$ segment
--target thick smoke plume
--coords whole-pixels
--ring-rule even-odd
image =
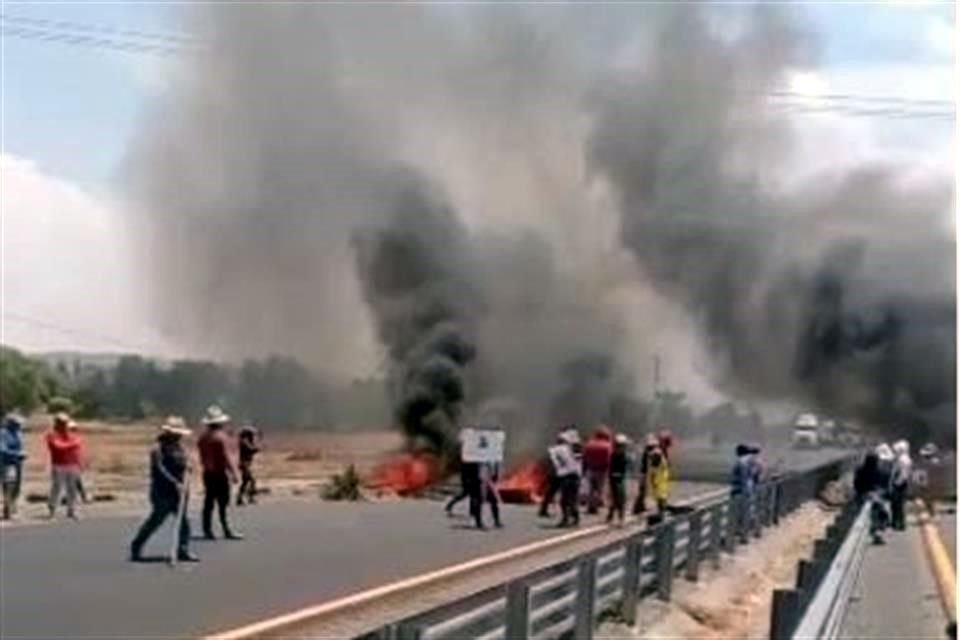
[[[622,84],[613,79],[594,103],[597,117],[589,151],[595,168],[613,181],[621,200],[622,238],[659,290],[682,302],[698,322],[715,355],[716,370],[729,390],[761,397],[796,399],[841,416],[858,417],[887,430],[910,434],[918,428],[952,433],[955,402],[955,243],[944,223],[954,195],[948,182],[920,187],[905,185],[898,166],[864,166],[846,175],[820,175],[788,190],[776,184],[776,162],[791,155],[790,124],[770,113],[765,96],[775,90],[785,68],[802,62],[806,41],[778,12],[760,7],[748,18],[740,38],[732,42],[712,33],[700,9],[681,7],[652,48],[643,73]]]
[[[524,447],[544,440],[555,423],[609,419],[651,383],[646,373],[651,353],[664,353],[683,384],[694,379],[693,348],[676,337],[678,308],[709,354],[712,382],[731,397],[798,402],[894,428],[937,427],[955,404],[953,241],[941,218],[954,196],[948,182],[910,186],[897,166],[871,166],[801,181],[784,179],[794,155],[792,123],[769,112],[765,97],[795,67],[809,65],[811,42],[776,6],[741,12],[735,37],[718,30],[715,11],[703,5],[620,7],[600,15],[575,8],[213,4],[186,14],[189,27],[209,43],[208,51],[185,65],[174,89],[151,113],[131,154],[131,182],[144,215],[137,219],[159,323],[183,343],[235,357],[273,352],[295,355],[313,367],[364,376],[384,360],[397,421],[414,442],[445,450],[455,427],[493,407],[509,407],[515,417],[511,442]],[[627,47],[635,59],[625,67],[620,59]]]

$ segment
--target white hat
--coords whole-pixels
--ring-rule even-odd
[[[626,444],[630,442],[629,437],[622,433],[618,433],[615,437],[615,442],[619,444]]]
[[[888,461],[893,460],[894,456],[893,452],[888,444],[882,443],[876,447],[875,451],[879,459],[884,461]]]
[[[230,418],[218,405],[212,405],[206,410],[206,415],[202,418],[202,422],[207,425],[216,424],[224,424],[230,422]]]
[[[65,412],[57,412],[53,417],[55,422],[63,423],[68,425],[71,423],[71,419],[69,415]]]
[[[569,429],[563,432],[562,436],[565,442],[569,444],[578,444],[580,441],[580,437],[578,431],[575,429]]]
[[[182,418],[174,416],[169,416],[166,420],[160,427],[160,432],[162,433],[173,434],[183,436],[187,436],[192,435],[192,431],[186,426],[185,422]]]

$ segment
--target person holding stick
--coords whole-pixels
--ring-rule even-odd
[[[157,446],[150,452],[150,501],[153,509],[138,531],[130,546],[130,560],[136,562],[143,561],[142,549],[148,539],[163,523],[171,515],[176,518],[170,561],[193,562],[200,560],[189,551],[190,527],[186,512],[188,495],[189,465],[187,455],[182,445],[182,438],[192,434],[181,419],[171,417],[161,427],[157,439]]]

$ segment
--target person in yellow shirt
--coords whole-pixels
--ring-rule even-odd
[[[671,478],[668,460],[660,447],[656,445],[649,453],[646,477],[648,492],[653,498],[657,506],[657,511],[655,517],[656,522],[661,521],[665,515],[670,493]]]

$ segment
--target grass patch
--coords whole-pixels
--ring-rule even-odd
[[[322,489],[322,496],[325,500],[340,501],[359,501],[362,497],[360,489],[361,483],[360,477],[356,470],[355,466],[350,464],[343,473],[334,475],[326,486]]]

